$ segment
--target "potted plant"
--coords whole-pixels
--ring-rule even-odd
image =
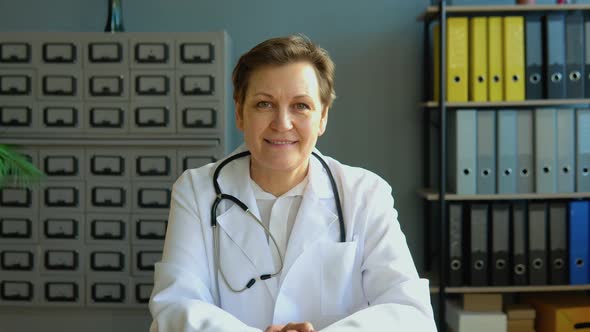
[[[0,188],[5,186],[22,187],[29,187],[39,182],[43,175],[43,173],[29,161],[19,153],[17,152],[11,147],[7,145],[0,144]]]

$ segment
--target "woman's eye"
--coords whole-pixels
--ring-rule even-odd
[[[271,108],[272,106],[273,105],[269,102],[263,101],[259,102],[257,104],[258,109],[259,108]]]
[[[296,109],[301,110],[306,110],[311,108],[307,105],[308,104],[303,103],[298,103],[295,105]]]

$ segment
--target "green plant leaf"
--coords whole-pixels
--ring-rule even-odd
[[[7,185],[19,187],[30,187],[39,183],[45,175],[42,172],[19,153],[13,150],[13,148],[9,146],[0,144],[0,187]]]

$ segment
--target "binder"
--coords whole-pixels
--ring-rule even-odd
[[[458,194],[476,194],[476,160],[477,156],[476,151],[477,146],[476,141],[476,110],[458,110],[450,114],[449,121],[449,189]]]
[[[565,88],[566,90],[565,73],[565,22],[564,15],[560,13],[552,13],[547,15],[547,27],[546,40],[547,64],[546,68],[547,72],[547,97],[551,99],[558,98],[566,98]]]
[[[557,191],[556,160],[556,109],[536,109],[534,122],[535,142],[535,183],[536,191],[540,193],[553,193]]]
[[[517,193],[530,193],[534,192],[534,173],[533,142],[533,110],[519,110],[517,113],[517,168],[518,172],[517,177]]]
[[[467,81],[468,77],[468,18],[464,17],[454,17],[447,20],[447,47],[446,52],[447,80],[447,100],[454,102],[463,102],[468,100],[468,85]]]
[[[584,70],[585,74],[583,80],[584,78],[585,97],[590,99],[590,78],[587,73],[590,73],[590,20],[586,20],[584,24],[585,44]]]
[[[488,91],[488,99],[491,101],[500,101],[504,100],[503,55],[503,40],[502,17],[493,16],[488,18],[488,74],[489,78]]]
[[[545,74],[543,70],[543,43],[542,18],[538,15],[531,15],[526,17],[526,78],[526,99],[540,99],[544,98],[544,92]]]
[[[450,265],[448,270],[449,272],[449,276],[448,280],[449,286],[462,286],[464,283],[464,265],[463,252],[464,248],[463,239],[463,206],[459,203],[451,203],[448,207],[449,235],[449,259]]]
[[[584,88],[584,18],[581,12],[571,12],[566,15],[566,98],[584,98],[585,93]]]
[[[577,125],[576,132],[576,192],[590,192],[590,109],[578,109],[576,112],[576,123]]]
[[[560,202],[552,202],[549,206],[549,271],[550,283],[556,285],[561,285],[568,284],[567,265],[568,258],[567,255],[567,217],[568,213],[566,203]]]
[[[527,208],[526,203],[522,202],[518,202],[513,205],[512,226],[512,285],[528,285],[528,259],[527,250],[528,246],[527,239],[528,230],[527,225],[527,218],[526,214]]]
[[[439,37],[440,35],[440,25],[436,22],[433,26],[433,58],[432,56],[433,62],[432,66],[433,70],[433,101],[440,102],[440,67],[441,69],[440,62],[440,55],[439,57],[440,49]]]
[[[566,109],[561,109],[557,111],[557,167],[556,171],[557,179],[557,192],[570,193],[575,191],[575,110],[570,108]]]
[[[590,235],[590,201],[573,201],[569,203],[569,258],[570,284],[585,284],[590,283],[589,255],[590,248],[588,239]]]
[[[524,17],[520,16],[508,16],[503,19],[504,46],[503,48],[504,64],[504,99],[512,101],[524,100],[525,96],[525,82],[524,84],[525,70],[524,41]]]
[[[492,233],[491,260],[490,264],[491,272],[491,284],[495,286],[500,286],[509,285],[510,277],[509,254],[510,205],[505,203],[500,203],[492,205],[492,219],[491,224]]]
[[[488,91],[487,62],[487,17],[472,17],[469,22],[469,91],[469,96],[471,101],[487,101],[487,95]]]
[[[517,111],[505,109],[497,112],[497,189],[498,193],[517,193],[517,178],[516,174],[517,166]]]
[[[528,228],[529,232],[529,284],[534,285],[546,285],[548,280],[547,275],[547,226],[546,203],[529,203],[529,210]]]
[[[470,207],[470,221],[469,225],[470,247],[470,254],[469,281],[471,286],[487,286],[489,281],[488,276],[488,210],[488,204],[472,204]]]
[[[496,134],[496,111],[480,110],[477,114],[477,175],[476,173],[477,181],[477,194],[496,194],[496,144],[495,140]]]

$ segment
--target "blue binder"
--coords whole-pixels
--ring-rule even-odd
[[[576,192],[590,192],[590,109],[577,109],[576,112],[576,158]]]
[[[496,194],[496,144],[495,140],[496,134],[496,111],[479,110],[477,114],[477,186],[477,194]]]
[[[518,166],[517,161],[517,110],[499,110],[497,113],[497,154],[497,189],[498,193],[517,193],[517,170]]]
[[[590,250],[589,246],[590,226],[590,201],[573,201],[569,203],[569,242],[570,246],[569,251],[570,284],[586,284],[590,283],[590,270],[588,266]]]

